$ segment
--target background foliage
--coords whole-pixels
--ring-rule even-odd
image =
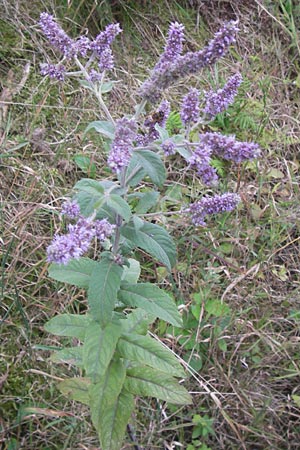
[[[214,128],[236,134],[239,140],[256,140],[263,148],[263,156],[257,163],[249,164],[236,176],[235,169],[217,162],[217,169],[223,173],[226,186],[234,187],[238,183],[243,199],[243,206],[236,215],[219,218],[205,231],[189,229],[184,222],[166,220],[165,224],[177,241],[180,261],[173,273],[173,282],[167,281],[165,269],[154,264],[143,254],[143,282],[156,281],[164,288],[177,289],[178,302],[183,307],[184,330],[177,331],[163,323],[156,323],[152,331],[189,364],[192,372],[186,385],[194,394],[194,405],[185,408],[165,407],[164,403],[139,401],[137,414],[132,420],[132,435],[143,449],[211,448],[216,449],[297,449],[300,440],[299,339],[300,302],[299,297],[299,106],[300,91],[299,44],[300,9],[298,2],[289,0],[231,1],[101,1],[51,1],[11,2],[1,0],[1,102],[0,106],[1,178],[1,375],[0,438],[4,449],[52,449],[97,448],[97,437],[89,422],[87,409],[74,403],[71,415],[69,401],[55,388],[60,380],[74,375],[72,367],[60,366],[61,373],[52,371],[49,360],[50,350],[65,342],[46,333],[43,326],[54,313],[78,313],[84,308],[81,290],[46,279],[45,250],[59,224],[58,213],[61,199],[84,173],[92,178],[96,170],[106,175],[104,152],[98,149],[104,146],[98,134],[84,134],[85,125],[94,118],[94,102],[86,92],[72,86],[62,88],[39,76],[39,63],[47,58],[35,23],[41,11],[54,12],[71,35],[88,28],[94,34],[113,19],[120,21],[124,30],[116,48],[119,69],[116,74],[120,80],[110,101],[116,116],[125,104],[130,112],[132,101],[126,86],[138,87],[163,45],[162,36],[171,20],[183,21],[188,37],[187,48],[199,48],[224,20],[239,17],[241,30],[237,46],[216,70],[196,80],[197,87],[205,89],[209,82],[221,83],[233,66],[244,75],[243,91],[230,111],[218,118]],[[198,183],[187,176],[178,157],[168,167],[169,183],[159,206],[163,212],[184,201],[187,183]],[[130,436],[124,448],[133,448]],[[186,86],[178,84],[180,94]]]

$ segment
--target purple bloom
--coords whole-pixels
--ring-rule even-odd
[[[217,156],[227,160],[231,160],[237,163],[243,162],[243,161],[255,158],[260,155],[260,149],[258,145],[252,142],[242,142],[236,141],[235,136],[226,136],[219,133],[205,133],[199,136],[201,142],[210,148],[212,153]]]
[[[170,25],[168,33],[167,42],[164,51],[159,60],[156,67],[158,67],[165,63],[171,63],[182,53],[184,37],[184,26],[179,23],[175,22]]]
[[[164,150],[165,155],[168,156],[175,154],[176,150],[175,149],[175,145],[171,140],[167,140],[161,145],[163,152]]]
[[[101,80],[102,78],[102,73],[99,72],[94,69],[91,69],[89,73],[89,81],[93,82],[97,82]]]
[[[71,234],[63,235],[62,236],[56,235],[53,240],[52,244],[47,248],[47,258],[48,262],[53,262],[59,264],[67,264],[72,258],[78,259],[82,255],[82,251],[80,247],[78,247],[77,242]]]
[[[77,52],[83,57],[85,58],[87,55],[87,53],[90,49],[91,51],[91,43],[90,39],[85,36],[81,36],[75,43],[75,47]]]
[[[63,53],[65,57],[70,58],[74,57],[76,53],[76,47],[75,43],[63,30],[56,22],[53,17],[53,16],[47,13],[41,13],[39,24],[44,34],[52,46],[56,48]]]
[[[110,46],[117,35],[122,31],[119,24],[118,23],[114,24],[111,24],[106,27],[105,30],[100,33],[90,45],[91,48],[94,52],[98,60],[98,64],[101,71],[107,70],[111,70],[113,68],[114,64],[112,52]]]
[[[112,70],[114,66],[114,60],[112,52],[113,51],[109,48],[105,48],[99,56],[98,66],[101,72],[105,71],[106,70]]]
[[[196,88],[191,88],[188,94],[184,97],[181,109],[180,116],[182,121],[186,126],[193,123],[197,122],[199,114],[199,92]]]
[[[115,228],[115,225],[110,224],[107,219],[103,219],[101,220],[97,220],[94,222],[95,232],[96,237],[101,241],[103,241],[107,238],[111,236]]]
[[[48,75],[51,79],[56,79],[59,81],[64,81],[65,75],[65,67],[62,65],[56,65],[44,63],[43,63],[39,66],[41,67],[40,74],[44,76]]]
[[[210,166],[210,161],[211,149],[203,144],[199,144],[195,149],[193,153],[188,162],[189,162],[191,167],[196,169],[198,175],[202,180],[205,185],[216,185],[218,178],[216,172],[214,168]]]
[[[212,91],[207,92],[205,95],[206,104],[203,110],[209,120],[213,118],[218,114],[223,111],[227,109],[229,105],[233,103],[239,87],[242,81],[242,76],[238,73],[230,78],[226,84],[222,89],[218,89],[216,92]]]
[[[226,193],[222,195],[216,195],[213,197],[203,197],[201,200],[191,204],[189,208],[185,212],[191,213],[191,219],[192,223],[196,226],[206,226],[205,220],[205,216],[218,213],[222,213],[227,211],[231,211],[236,208],[236,207],[240,201],[240,197],[238,194],[230,193]]]
[[[156,103],[160,97],[163,90],[174,84],[177,80],[198,72],[205,67],[214,63],[225,54],[229,47],[235,40],[235,36],[238,31],[238,28],[236,22],[232,21],[223,25],[223,26],[215,35],[208,45],[203,50],[195,52],[189,52],[184,55],[180,55],[173,61],[163,61],[163,63],[156,65],[149,78],[149,79],[144,82],[140,90],[141,97],[152,103]]]
[[[80,214],[80,208],[79,204],[76,201],[68,200],[67,201],[63,203],[62,207],[61,212],[62,215],[66,215],[69,219],[76,219]]]
[[[91,241],[95,235],[95,231],[93,219],[90,218],[80,217],[77,222],[77,223],[73,225],[69,224],[68,227],[69,235],[71,235],[76,243],[78,247],[81,251],[83,253],[87,251],[90,245]]]
[[[108,165],[114,172],[119,173],[123,167],[127,167],[132,153],[133,143],[136,136],[137,124],[133,119],[121,118],[116,123],[116,127],[115,136],[108,159]]]

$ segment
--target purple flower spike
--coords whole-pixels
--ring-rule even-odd
[[[238,73],[229,79],[224,88],[216,90],[216,92],[212,91],[206,92],[205,97],[206,103],[203,111],[209,120],[213,119],[216,115],[227,109],[229,105],[233,103],[239,87],[242,81],[242,76]]]
[[[55,236],[53,241],[51,245],[47,249],[47,261],[65,265],[72,259],[78,259],[83,253],[81,249],[78,245],[76,240],[72,234],[68,234],[60,236],[59,235]]]
[[[176,152],[175,148],[175,144],[170,140],[166,140],[161,146],[163,151],[166,156],[169,156],[175,154]]]
[[[123,167],[127,167],[132,153],[133,146],[133,142],[136,136],[137,124],[133,119],[122,118],[117,121],[116,126],[115,136],[108,159],[108,165],[115,173],[119,173]]]
[[[75,46],[77,51],[81,56],[85,58],[87,55],[88,51],[92,50],[91,49],[91,43],[90,39],[85,36],[82,36],[76,41]]]
[[[53,17],[53,16],[47,13],[41,13],[39,24],[44,34],[52,46],[56,48],[63,53],[65,57],[70,58],[74,57],[76,53],[76,47],[75,43],[64,31],[56,22]]]
[[[109,48],[105,48],[99,57],[98,66],[100,71],[102,72],[106,70],[112,70],[114,66],[114,60],[112,52],[113,51]]]
[[[186,126],[193,123],[197,122],[199,114],[199,92],[196,88],[191,88],[188,94],[184,97],[181,109],[180,116],[182,121]]]
[[[205,185],[213,185],[217,184],[218,177],[214,168],[210,166],[210,160],[211,150],[207,145],[201,144],[197,146],[188,162],[189,162],[191,167],[197,170],[197,174]]]
[[[70,219],[76,219],[80,214],[80,208],[79,204],[75,201],[68,200],[62,204],[61,214],[66,216]]]
[[[159,60],[156,67],[162,66],[165,63],[173,63],[176,58],[182,53],[184,37],[184,26],[179,23],[175,22],[171,23],[168,34],[167,41],[164,51]]]
[[[206,226],[205,220],[205,216],[218,213],[222,213],[227,211],[231,211],[236,208],[241,199],[238,194],[230,193],[226,193],[222,195],[216,195],[213,197],[204,197],[199,201],[192,204],[191,203],[190,207],[185,211],[191,214],[191,219],[192,223],[196,226]]]
[[[120,32],[122,31],[119,24],[117,23],[115,24],[111,24],[106,27],[105,30],[100,33],[91,44],[91,48],[96,54],[100,59],[101,57],[102,52],[108,48],[109,48],[113,41]]]
[[[62,65],[56,65],[44,63],[43,63],[39,66],[41,67],[40,74],[44,76],[48,76],[52,79],[55,79],[59,81],[64,81],[65,75],[65,67]]]
[[[235,136],[226,136],[219,133],[205,133],[199,136],[201,142],[210,148],[212,153],[213,154],[219,157],[227,160],[231,160],[237,163],[256,158],[260,155],[260,149],[258,145],[252,142],[242,142],[236,141]]]

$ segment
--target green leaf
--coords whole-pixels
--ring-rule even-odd
[[[83,357],[84,365],[87,375],[91,378],[93,382],[97,382],[105,373],[111,361],[115,351],[118,340],[121,334],[121,327],[111,323],[109,323],[103,330],[97,322],[93,322],[89,327],[86,333],[85,341],[83,347]]]
[[[137,156],[134,151],[131,157],[129,164],[126,171],[126,176],[125,185],[129,187],[133,187],[138,185],[143,178],[145,177],[146,173],[140,164]]]
[[[164,372],[173,374],[173,376],[184,377],[185,373],[182,367],[175,356],[171,352],[168,348],[165,347],[159,342],[149,336],[143,336],[135,334],[129,334],[127,335],[122,335],[118,342],[117,349],[121,356],[128,360],[140,362],[141,364],[148,365],[154,368],[156,368]]]
[[[90,216],[94,211],[99,209],[103,205],[105,198],[104,193],[104,189],[98,181],[90,179],[82,179],[75,184],[74,189],[79,191],[75,196],[76,201],[79,203],[81,212],[85,216]]]
[[[76,164],[83,172],[88,174],[89,175],[93,178],[95,178],[96,172],[96,166],[94,162],[92,162],[90,158],[86,156],[82,155],[75,155],[73,159]]]
[[[59,363],[57,362],[65,363],[81,368],[85,367],[84,366],[83,361],[83,346],[76,346],[78,347],[73,347],[65,348],[59,351],[57,351],[51,354],[50,360],[54,362]]]
[[[101,93],[103,94],[107,93],[111,91],[113,87],[113,82],[111,81],[110,81],[103,83],[101,86]]]
[[[135,210],[136,214],[144,214],[148,212],[157,202],[159,197],[159,192],[155,191],[151,191],[143,193],[142,194],[138,203]]]
[[[164,165],[159,155],[149,150],[144,149],[142,150],[134,150],[134,154],[138,162],[145,171],[145,172],[156,185],[162,186],[165,181],[166,177],[166,173]]]
[[[208,317],[212,316],[221,317],[231,314],[231,310],[229,306],[222,302],[218,299],[207,299],[209,300],[205,301],[204,307],[206,312],[208,313]]]
[[[179,146],[175,148],[177,149],[176,150],[184,159],[189,160],[191,158],[192,154],[192,152],[186,147]]]
[[[64,395],[73,400],[78,401],[84,404],[88,405],[90,404],[89,395],[89,388],[91,381],[87,378],[79,377],[77,378],[70,378],[65,380],[58,384],[58,388]]]
[[[121,321],[122,333],[130,334],[131,333],[137,333],[141,335],[146,335],[148,330],[148,325],[155,321],[156,317],[147,313],[147,312],[142,309],[138,308],[126,316],[126,319]]]
[[[92,320],[89,316],[85,315],[69,314],[62,314],[54,317],[48,321],[45,325],[45,329],[50,333],[62,336],[76,337],[80,340],[84,340],[87,327],[89,326]]]
[[[158,225],[141,221],[142,225],[138,227],[133,222],[121,228],[121,233],[124,237],[133,242],[136,246],[141,248],[156,258],[170,270],[176,264],[176,248],[173,240],[166,230]]]
[[[138,280],[140,276],[141,270],[139,261],[136,260],[132,258],[128,258],[129,267],[125,265],[123,271],[121,280],[130,283],[137,283]]]
[[[128,306],[135,306],[143,309],[149,313],[178,327],[182,327],[182,320],[175,303],[171,297],[165,292],[151,283],[129,284],[123,283],[119,294],[119,299]]]
[[[76,183],[74,187],[75,190],[87,192],[97,196],[99,196],[104,193],[104,189],[102,185],[97,181],[92,179],[87,178],[83,178]]]
[[[81,288],[88,288],[91,275],[98,263],[97,262],[85,257],[82,257],[78,259],[73,259],[66,265],[57,264],[53,263],[49,266],[49,276],[55,280],[71,284],[77,286]]]
[[[136,395],[154,397],[175,404],[183,405],[192,403],[191,397],[185,388],[178,383],[173,377],[156,369],[141,366],[139,367],[135,367],[127,370],[127,375],[124,386],[130,392]]]
[[[91,276],[89,285],[88,296],[88,302],[93,319],[99,322],[103,327],[110,322],[117,298],[117,293],[120,287],[122,272],[123,271],[121,267],[113,262],[105,258],[98,262]]]
[[[95,131],[107,137],[112,140],[114,137],[115,128],[113,124],[111,122],[107,121],[94,121],[89,124],[85,130],[84,135],[86,135],[86,133],[92,129],[95,129]]]
[[[168,139],[169,138],[169,134],[167,129],[160,126],[161,125],[155,124],[155,129],[159,134],[159,138],[160,136],[161,141],[164,141]]]
[[[134,406],[134,400],[132,395],[122,389],[126,374],[125,368],[121,361],[119,360],[111,363],[107,371],[97,384],[92,385],[89,390],[92,421],[95,427],[98,432],[102,450],[117,450],[121,448],[127,424]]]
[[[106,203],[108,207],[112,209],[123,218],[128,222],[130,220],[132,213],[131,215],[131,210],[128,204],[121,196],[114,194],[110,194],[106,199]]]

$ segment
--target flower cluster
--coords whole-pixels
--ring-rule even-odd
[[[66,265],[71,259],[77,259],[83,255],[88,249],[93,238],[96,237],[101,241],[102,241],[111,236],[115,226],[110,224],[107,219],[95,220],[91,217],[87,218],[80,216],[79,217],[76,223],[68,225],[68,233],[65,235],[56,235],[53,240],[52,244],[47,248],[47,261]],[[75,202],[71,202],[63,204],[62,213],[71,218],[78,217],[79,205]]]
[[[167,100],[161,101],[161,103],[156,112],[155,112],[149,117],[144,121],[144,126],[147,130],[145,134],[139,134],[137,137],[137,143],[140,145],[147,145],[152,142],[159,138],[159,132],[155,129],[155,125],[159,125],[161,127],[165,127],[167,119],[170,113],[170,104]]]
[[[227,160],[231,160],[238,163],[251,159],[258,157],[260,154],[260,149],[258,144],[251,142],[242,142],[236,141],[235,136],[226,136],[219,133],[204,133],[199,136],[201,142],[210,148],[212,153],[217,156]]]
[[[79,56],[86,58],[90,52],[91,56],[90,62],[94,59],[96,59],[100,73],[96,72],[94,68],[90,70],[90,81],[96,81],[97,75],[99,79],[104,70],[111,70],[114,66],[113,55],[110,46],[117,35],[122,31],[119,24],[109,24],[92,42],[87,36],[82,36],[75,40],[70,38],[61,27],[57,24],[52,15],[45,13],[41,13],[39,24],[44,34],[52,46],[61,52],[67,60]],[[41,70],[42,75],[47,75],[60,81],[64,81],[64,66],[56,66],[48,64],[43,64]]]
[[[159,60],[156,66],[156,68],[162,67],[165,63],[171,63],[182,53],[184,37],[184,26],[179,23],[175,22],[171,23],[168,34],[167,41],[164,51]]]
[[[206,226],[205,217],[207,215],[232,211],[237,206],[241,199],[238,194],[230,193],[226,193],[222,195],[216,195],[212,197],[204,197],[200,200],[190,205],[185,211],[191,215],[191,219],[192,223],[196,226]]]
[[[242,76],[238,73],[229,78],[229,79],[225,86],[221,89],[219,89],[215,92],[211,90],[205,94],[205,98],[206,102],[205,106],[203,110],[208,120],[212,119],[218,114],[227,109],[230,104],[232,104],[237,93],[238,88],[242,81]]]
[[[173,61],[165,60],[155,66],[148,80],[145,81],[141,87],[140,92],[141,97],[152,103],[156,103],[161,96],[162,91],[166,89],[177,81],[177,80],[198,72],[205,67],[214,63],[225,54],[229,47],[235,40],[235,36],[238,31],[237,23],[231,20],[221,28],[207,46],[203,50],[195,52],[188,52],[184,55],[178,55]],[[178,44],[179,45],[180,40],[177,36]]]
[[[183,124],[187,126],[193,123],[197,122],[199,115],[199,92],[196,88],[191,88],[187,95],[183,98],[183,100],[180,113],[181,121],[182,119]]]
[[[175,154],[176,150],[175,149],[175,145],[173,141],[169,139],[162,143],[161,147],[164,152],[165,155],[168,156]]]
[[[76,219],[80,214],[80,207],[76,201],[67,200],[67,201],[63,203],[61,211],[61,214],[66,216],[67,218],[72,219]]]
[[[196,169],[197,174],[202,180],[205,185],[213,185],[217,183],[218,178],[215,170],[210,164],[211,149],[204,144],[199,144],[195,149],[192,155],[188,161],[191,167],[192,168]]]
[[[122,118],[117,121],[116,124],[115,136],[108,159],[108,165],[115,173],[119,173],[122,169],[124,167],[128,166],[130,158],[133,148],[133,141],[135,140],[137,128],[137,125],[134,119]]]

